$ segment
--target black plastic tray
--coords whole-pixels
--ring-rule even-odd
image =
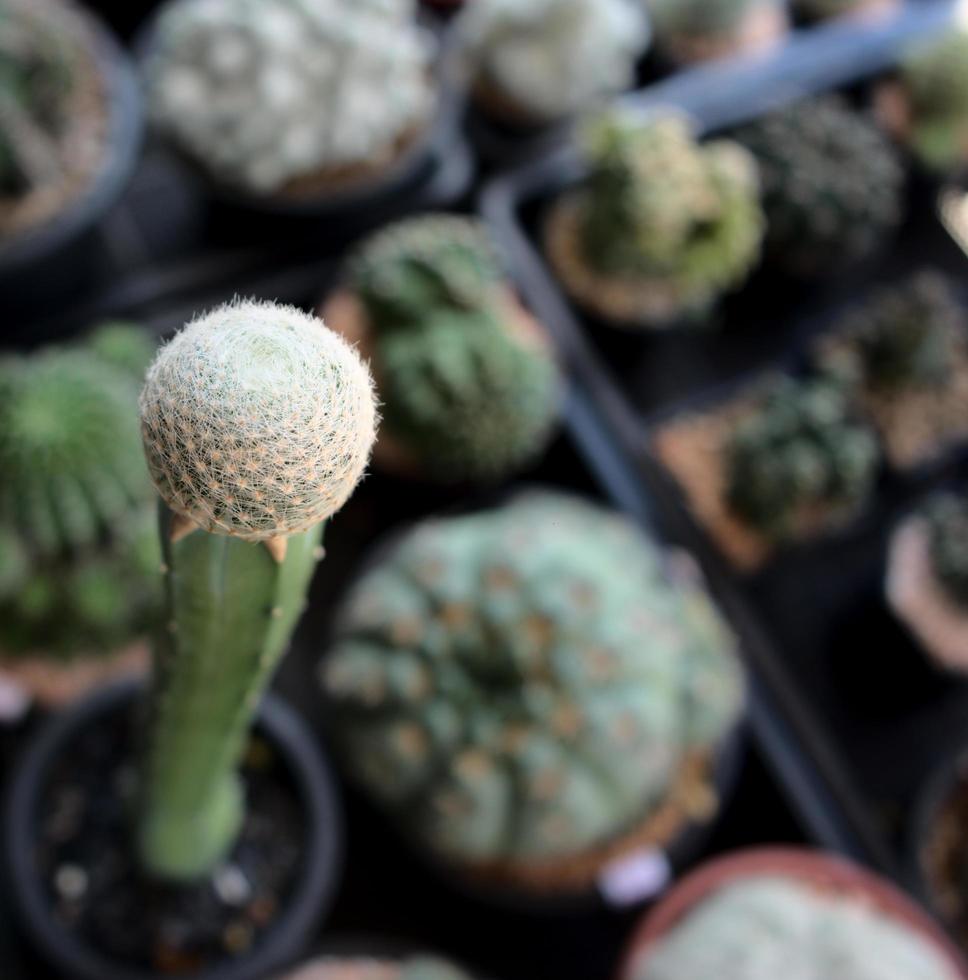
[[[758,575],[744,580],[732,572],[684,507],[679,490],[648,450],[649,425],[657,413],[688,405],[710,389],[786,359],[843,304],[874,283],[928,263],[965,276],[966,258],[938,221],[923,182],[913,181],[911,194],[922,205],[888,253],[836,281],[791,293],[789,283],[772,285],[766,275],[726,303],[722,333],[629,335],[595,323],[572,307],[545,264],[539,236],[543,209],[556,194],[582,180],[585,170],[573,146],[494,179],[483,191],[480,206],[506,249],[526,301],[553,332],[564,355],[632,463],[635,484],[653,500],[659,522],[700,556],[709,578],[746,636],[746,647],[799,752],[805,753],[823,786],[811,786],[807,799],[826,793],[827,810],[800,808],[812,818],[811,831],[831,847],[848,851],[909,885],[903,870],[901,843],[903,815],[932,761],[956,735],[968,729],[968,688],[932,674],[878,598],[885,542],[893,520],[931,487],[960,472],[961,464],[951,459],[913,481],[899,481],[848,531],[787,552]],[[688,112],[706,133],[744,122],[784,103],[834,88],[857,89],[894,65],[904,46],[938,31],[950,19],[950,4],[925,3],[876,28],[839,24],[805,33],[773,57],[756,62],[714,66],[680,75],[624,102],[643,111],[671,104]],[[790,767],[787,786],[796,791],[797,767]]]

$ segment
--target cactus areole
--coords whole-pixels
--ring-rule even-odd
[[[142,771],[136,842],[145,871],[164,878],[187,881],[206,875],[230,851],[241,823],[243,800],[235,769],[257,704],[300,616],[316,561],[321,557],[322,522],[344,505],[363,473],[375,435],[376,414],[370,374],[353,349],[313,317],[291,308],[265,303],[238,302],[218,308],[190,324],[162,349],[148,372],[140,404],[143,441],[151,475],[162,501],[160,522],[169,623],[157,646],[151,716]]]

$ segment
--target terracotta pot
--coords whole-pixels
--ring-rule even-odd
[[[620,965],[618,980],[634,980],[633,967],[647,951],[673,930],[688,914],[716,891],[743,879],[764,875],[791,878],[811,886],[821,892],[855,898],[889,918],[908,927],[930,943],[949,961],[955,977],[968,980],[968,965],[940,927],[910,899],[888,881],[840,856],[797,847],[767,847],[740,851],[704,864],[674,887],[645,917],[634,933]]]

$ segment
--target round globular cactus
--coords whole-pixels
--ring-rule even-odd
[[[97,326],[86,338],[86,346],[102,360],[126,372],[140,385],[157,349],[157,342],[136,324],[123,321],[107,321]]]
[[[755,163],[742,146],[724,140],[698,144],[684,119],[674,116],[645,120],[611,111],[600,116],[587,129],[585,142],[591,170],[588,186],[556,205],[548,230],[548,248],[559,275],[578,300],[598,314],[627,325],[659,326],[706,313],[720,295],[742,283],[758,260],[763,231]]]
[[[0,215],[0,235],[12,234],[51,218],[90,181],[103,156],[105,144],[103,94],[94,56],[91,31],[77,11],[60,0],[0,0]]]
[[[786,32],[787,23],[784,0],[643,0],[651,13],[654,21],[657,42],[674,60],[687,62],[710,59],[763,48],[775,43]]]
[[[434,215],[411,219],[390,227],[365,243],[351,264],[346,285],[366,322],[347,331],[362,331],[361,343],[371,358],[384,411],[384,436],[411,465],[425,475],[447,481],[498,479],[520,468],[540,453],[551,437],[558,410],[560,374],[543,331],[525,315],[506,285],[503,267],[481,223],[458,216]]]
[[[922,163],[931,170],[946,171],[964,165],[968,160],[968,31],[958,29],[946,34],[942,39],[920,47],[910,54],[902,64],[899,82],[904,105],[898,133]]]
[[[739,424],[725,447],[728,504],[736,516],[769,539],[779,541],[801,535],[801,520],[820,512],[851,513],[864,503],[875,483],[880,459],[877,440],[867,426],[853,420],[849,399],[840,385],[824,378],[802,382],[783,377],[770,387],[753,414]]]
[[[573,890],[589,887],[602,863],[633,840],[661,846],[690,821],[685,796],[709,798],[708,764],[741,711],[743,685],[731,638],[696,582],[669,578],[660,551],[623,520],[582,501],[547,491],[530,491],[493,511],[426,522],[398,539],[352,589],[338,614],[335,638],[320,671],[348,766],[421,844],[465,872],[524,888]]]
[[[650,33],[642,0],[540,0],[526,4],[515,0],[475,0],[460,18],[459,29],[479,98],[485,109],[509,119],[540,124],[565,118],[629,87],[635,80],[636,63],[648,44]]]
[[[902,219],[903,168],[893,147],[872,121],[847,107],[838,97],[824,97],[786,107],[740,129],[734,136],[752,151],[759,164],[767,223],[767,251],[778,265],[798,275],[817,275],[868,257],[891,236]]]
[[[628,969],[627,980],[771,980],[789,974],[793,963],[799,980],[927,980],[955,980],[951,960],[918,931],[884,913],[864,896],[854,896],[782,876],[761,874],[723,885],[686,913],[664,938],[644,950]]]
[[[214,310],[195,321],[164,347],[148,372],[141,398],[141,424],[149,470],[162,499],[175,514],[208,531],[259,541],[307,531],[337,511],[349,497],[366,467],[375,429],[375,414],[369,374],[350,347],[315,319],[295,309],[254,302],[240,302]]]
[[[261,0],[179,0],[167,6],[157,24],[147,74],[151,108],[158,124],[214,175],[257,194],[292,193],[306,196],[386,167],[428,123],[434,107],[430,37],[416,26],[414,0],[277,0],[268,6]]]
[[[346,957],[323,957],[308,964],[287,975],[279,980],[471,980],[468,974],[447,961],[431,956],[418,955],[399,960],[380,958]]]
[[[376,413],[370,375],[352,348],[311,315],[270,303],[234,302],[196,319],[162,349],[148,372],[141,398],[142,435],[149,467],[163,501],[161,525],[169,628],[157,646],[152,718],[142,770],[136,841],[144,868],[156,876],[176,880],[204,878],[232,847],[243,817],[243,792],[236,769],[257,704],[302,612],[309,583],[321,553],[322,522],[343,505],[361,477],[374,439]]]

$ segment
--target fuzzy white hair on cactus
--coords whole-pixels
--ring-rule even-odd
[[[362,477],[375,437],[377,414],[371,374],[354,349],[313,316],[295,308],[266,302],[237,301],[218,307],[190,323],[163,348],[148,371],[140,403],[142,434],[149,470],[160,495],[179,520],[181,534],[198,528],[251,541],[276,542],[311,528],[340,509]]]

